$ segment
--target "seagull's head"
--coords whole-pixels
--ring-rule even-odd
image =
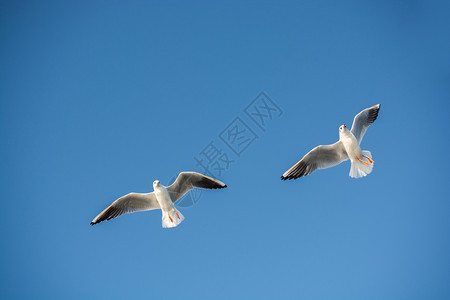
[[[153,183],[154,188],[155,187],[160,185],[160,181],[159,180],[155,180]]]
[[[340,138],[343,136],[348,136],[349,131],[345,124],[344,124],[340,126],[339,129],[339,134]]]
[[[345,124],[344,124],[339,127],[339,132],[343,132],[347,130],[348,130]]]

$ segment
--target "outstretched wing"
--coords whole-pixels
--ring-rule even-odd
[[[208,176],[199,173],[193,172],[181,172],[178,176],[175,182],[167,188],[172,200],[174,203],[182,197],[186,193],[190,190],[194,188],[217,189],[226,188],[227,186],[222,182],[218,180]]]
[[[294,165],[281,176],[282,180],[292,179],[296,179],[302,176],[305,176],[315,171],[315,170],[329,168],[339,164],[349,158],[342,143],[339,141],[331,145],[321,145],[316,147],[309,152],[298,162]]]
[[[367,129],[377,118],[379,111],[380,107],[380,103],[371,107],[365,109],[355,116],[351,130],[351,131],[355,137],[358,142],[358,144],[360,144],[365,133]]]
[[[91,225],[94,225],[103,221],[112,219],[127,213],[131,213],[139,211],[144,211],[156,209],[160,208],[155,195],[153,191],[152,193],[140,194],[142,193],[130,193],[120,198],[115,201],[92,220]]]

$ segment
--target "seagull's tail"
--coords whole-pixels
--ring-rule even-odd
[[[357,160],[352,160],[351,163],[351,167],[350,171],[349,176],[353,178],[358,178],[363,177],[371,173],[373,169],[373,163],[369,163],[368,165],[361,161]],[[362,155],[367,157],[372,158],[370,151],[362,150]]]
[[[170,211],[163,211],[162,214],[162,227],[165,228],[170,228],[178,226],[184,219],[184,216],[174,207],[170,209],[168,210]]]

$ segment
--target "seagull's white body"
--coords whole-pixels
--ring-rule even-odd
[[[161,185],[159,181],[155,181],[153,184],[154,192],[158,203],[162,211],[162,228],[168,228],[175,227],[179,224],[184,220],[184,216],[176,209],[168,191],[165,186]]]
[[[321,145],[316,147],[309,152],[299,161],[284,173],[281,177],[282,180],[290,179],[295,179],[310,174],[316,170],[321,169],[329,168],[349,159],[351,160],[351,167],[349,176],[355,178],[364,177],[372,172],[374,162],[370,152],[365,150],[361,150],[360,144],[367,129],[376,119],[380,108],[380,103],[362,111],[355,116],[350,132],[345,125],[340,126],[339,131],[339,141],[330,145]]]
[[[340,140],[342,143],[345,149],[350,160],[354,161],[362,155],[360,146],[357,141],[354,134],[344,127],[346,129],[344,130],[340,130],[339,134],[340,138]]]
[[[162,228],[176,227],[184,220],[184,216],[176,209],[174,204],[185,194],[189,191],[194,188],[219,189],[228,187],[223,182],[208,176],[194,172],[181,172],[173,184],[167,187],[161,185],[157,179],[153,183],[154,192],[148,193],[130,193],[116,200],[93,219],[90,225],[94,225],[103,221],[112,219],[127,213],[131,213],[141,211],[145,211],[157,209],[161,209],[162,213]]]
[[[349,176],[355,178],[363,177],[371,173],[373,169],[373,161],[371,159],[372,157],[370,151],[365,150],[361,150],[361,147],[353,133],[347,129],[345,125],[341,126],[339,131],[340,141],[345,150],[346,153],[351,162],[351,167],[350,171]],[[364,158],[369,159],[372,163],[368,164],[364,162]]]
[[[158,182],[156,184],[156,181],[153,185],[155,194],[159,205],[163,211],[168,211],[168,210],[173,208],[174,206],[172,202],[169,194],[166,188]]]

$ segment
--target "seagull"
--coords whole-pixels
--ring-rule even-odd
[[[372,172],[374,162],[370,151],[360,149],[360,144],[367,129],[377,118],[380,107],[380,103],[371,107],[365,109],[355,116],[351,130],[348,130],[345,124],[339,127],[339,141],[330,145],[319,145],[306,154],[303,158],[294,165],[281,176],[281,180],[294,179],[310,174],[316,170],[329,168],[337,165],[344,161],[350,159],[351,165],[349,176],[353,178],[358,178],[366,176]]]
[[[120,198],[115,201],[92,220],[91,225],[94,225],[103,221],[112,219],[127,213],[157,209],[162,209],[162,227],[167,228],[176,227],[184,220],[184,216],[175,208],[174,204],[185,194],[193,188],[220,189],[228,187],[223,182],[208,176],[194,172],[181,172],[173,184],[167,187],[163,186],[158,179],[153,182],[154,192],[148,193],[130,193]]]

